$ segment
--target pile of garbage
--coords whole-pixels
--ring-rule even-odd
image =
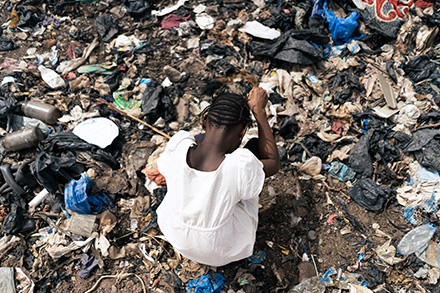
[[[439,208],[440,190],[440,42],[439,35],[440,11],[436,1],[337,0],[275,1],[266,0],[172,1],[134,0],[95,1],[5,0],[0,6],[3,23],[0,32],[0,287],[2,292],[89,292],[101,290],[147,292],[439,292],[440,264]],[[187,260],[175,251],[158,230],[155,212],[166,193],[166,182],[155,165],[169,138],[182,128],[196,135],[201,133],[200,115],[215,95],[225,90],[244,95],[257,85],[269,93],[267,111],[277,142],[282,163],[282,171],[268,179],[260,201],[260,223],[253,257],[216,269]],[[242,143],[257,135],[257,126],[252,124]]]

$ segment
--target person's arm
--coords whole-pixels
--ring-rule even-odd
[[[265,175],[267,177],[274,175],[278,171],[280,167],[280,160],[277,147],[275,141],[272,131],[268,123],[266,114],[265,109],[268,99],[266,92],[262,88],[258,87],[252,89],[249,94],[248,103],[251,110],[253,114],[256,119],[258,126],[258,143],[260,155],[261,156],[260,161],[263,163]]]

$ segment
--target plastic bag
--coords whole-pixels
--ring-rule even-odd
[[[282,137],[286,139],[293,138],[297,134],[299,130],[299,126],[294,114],[292,116],[285,118],[281,123],[279,127],[279,133]]]
[[[19,48],[18,47],[13,41],[3,37],[1,37],[0,40],[0,51],[6,51],[15,50],[13,49]]]
[[[400,132],[395,132],[390,134],[389,137],[395,138],[397,142],[396,145],[404,152],[410,152],[414,153],[416,160],[423,166],[429,170],[437,170],[440,165],[440,135],[437,130],[433,129],[422,129],[415,132],[412,137],[404,133]]]
[[[119,134],[119,129],[117,125],[111,120],[107,118],[102,117],[98,117],[85,120],[78,124],[72,131],[76,135],[88,143],[95,145],[103,149],[112,144],[114,140]]]
[[[101,37],[103,42],[107,42],[111,40],[118,32],[118,20],[115,18],[111,16],[107,15],[102,15],[95,18],[95,26],[97,30],[97,31]]]
[[[3,292],[7,293],[16,292],[15,278],[14,273],[14,268],[10,267],[1,267],[0,270],[0,291]]]
[[[331,166],[329,170],[329,173],[332,177],[341,181],[349,181],[353,180],[356,174],[353,170],[341,162],[335,161],[331,163]]]
[[[318,15],[325,19],[328,23],[330,32],[335,45],[339,45],[344,44],[350,41],[353,33],[356,29],[358,25],[357,20],[359,16],[357,12],[353,12],[345,18],[336,17],[333,11],[329,10],[326,0],[314,0],[315,4],[313,9],[312,16]]]
[[[281,35],[280,32],[272,28],[270,28],[264,25],[257,21],[248,21],[243,27],[239,29],[240,32],[244,32],[259,38],[272,40],[277,38]]]
[[[440,244],[439,244],[434,241],[429,241],[425,249],[422,249],[415,252],[415,254],[419,259],[428,264],[437,268],[440,268]]]
[[[275,40],[262,44],[254,42],[250,43],[251,50],[253,55],[261,57],[265,57],[295,64],[309,65],[317,62],[324,57],[324,50],[318,45],[324,45],[328,43],[329,38],[312,30],[290,30]]]
[[[86,254],[82,254],[81,257],[81,269],[79,273],[78,272],[78,276],[85,279],[89,277],[91,271],[97,266],[98,266],[98,262],[94,256],[90,256]]]
[[[32,163],[31,167],[31,171],[40,184],[44,186],[49,192],[53,194],[57,191],[58,187],[58,183],[65,183],[74,178],[78,178],[83,170],[81,165],[77,164],[74,156],[68,156],[58,157],[45,153],[47,152],[42,152],[36,156],[35,163]]]
[[[374,130],[370,129],[366,134],[362,136],[350,152],[349,165],[355,172],[360,174],[361,178],[370,177],[373,173],[373,167],[370,156],[369,152],[370,144],[370,138],[373,134]]]
[[[170,98],[166,95],[162,86],[156,83],[152,83],[148,85],[143,94],[142,105],[142,110],[144,115],[146,115],[146,119],[148,123],[153,123],[157,121],[157,119],[162,118],[167,122],[173,120],[176,116],[176,111],[174,106]]]
[[[15,98],[11,97],[0,97],[0,118],[5,118],[12,110],[15,107],[16,103],[16,102]]]
[[[357,180],[353,186],[349,191],[350,197],[358,204],[368,210],[380,210],[382,207],[386,199],[389,197],[391,192],[387,190],[385,190],[377,184],[370,178],[363,178]]]
[[[109,207],[112,207],[113,205],[109,198],[105,194],[97,195],[90,195],[88,194],[91,189],[92,185],[92,181],[90,177],[84,172],[79,180],[72,180],[64,190],[65,202],[66,208],[81,214],[96,214],[101,212]]]
[[[289,293],[301,293],[305,292],[316,293],[324,293],[325,291],[325,286],[321,280],[320,277],[316,276],[314,277],[306,280],[302,282],[290,289]]]
[[[224,286],[224,283],[226,279],[221,273],[216,273],[215,276],[212,272],[211,274],[203,275],[197,279],[189,281],[186,286],[186,291],[190,293],[221,293]]]
[[[312,176],[315,176],[320,174],[322,166],[322,160],[318,157],[314,156],[316,157],[312,157],[308,160],[299,168],[299,172],[302,172]]]
[[[20,233],[24,225],[24,219],[23,215],[24,211],[20,206],[14,205],[13,205],[11,209],[11,212],[7,215],[3,221],[2,232],[8,235],[14,235]]]
[[[435,63],[431,62],[427,55],[420,55],[422,56],[417,56],[408,61],[402,68],[405,72],[408,77],[415,82],[418,82],[427,78],[436,70],[437,66]]]
[[[149,162],[148,163],[144,169],[141,172],[146,175],[146,177],[153,181],[158,185],[165,185],[166,183],[165,177],[160,173],[157,164],[157,158],[154,158],[154,160]]]
[[[430,241],[433,236],[435,232],[436,228],[430,224],[424,224],[412,230],[405,235],[400,241],[397,246],[398,251],[403,255],[409,255],[415,252],[423,247]]]
[[[70,131],[61,132],[50,134],[47,139],[42,142],[43,148],[46,152],[50,152],[59,153],[66,151],[77,152],[85,152],[89,155],[95,160],[108,164],[111,168],[116,169],[119,167],[119,163],[115,159],[116,154],[110,153],[94,145],[88,143],[81,139]]]
[[[124,0],[124,2],[123,3],[126,9],[128,14],[133,17],[138,18],[146,19],[147,18],[151,15],[151,10],[152,6],[151,1],[145,0]]]
[[[191,15],[180,17],[178,15],[174,14],[170,14],[163,18],[161,22],[161,28],[164,29],[168,29],[179,26],[180,23],[184,22],[189,19]]]

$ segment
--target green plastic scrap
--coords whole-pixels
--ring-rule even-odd
[[[142,100],[134,100],[136,99],[125,100],[122,96],[118,95],[117,94],[114,98],[113,104],[117,107],[122,110],[136,109],[140,107],[142,103]]]

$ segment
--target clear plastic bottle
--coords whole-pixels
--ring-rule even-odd
[[[403,255],[409,255],[419,250],[425,246],[429,242],[433,236],[435,232],[436,228],[429,224],[425,224],[415,228],[407,233],[401,240],[397,246],[398,251]]]
[[[44,139],[44,135],[41,130],[37,127],[30,127],[32,128],[27,128],[7,134],[4,139],[4,146],[7,151],[16,151],[25,149],[36,146],[41,141]]]
[[[41,77],[46,84],[53,89],[65,86],[65,83],[63,79],[53,70],[45,67],[46,66],[41,65],[37,67],[41,74]]]
[[[61,113],[59,109],[52,105],[47,104],[33,100],[24,102],[21,106],[21,109],[25,116],[36,118],[45,122],[49,124],[56,124]]]

